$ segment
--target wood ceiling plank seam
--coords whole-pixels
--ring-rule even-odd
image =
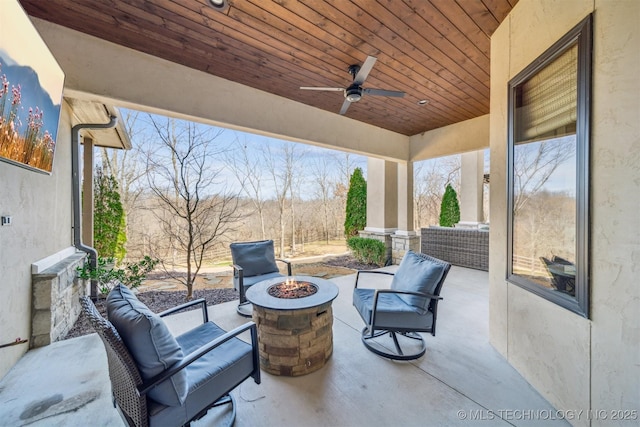
[[[130,38],[125,36],[128,32],[126,28],[132,25],[127,22],[123,24],[121,21],[115,21],[120,23],[116,24],[125,31],[120,31],[116,32],[121,40],[121,44],[125,46],[129,44]],[[101,20],[96,16],[91,21],[91,23],[87,22],[87,26],[91,28],[97,27],[98,22],[103,22],[106,28],[111,28],[112,22]],[[157,51],[150,53],[161,58],[166,50],[164,47],[155,43],[150,46],[157,47]],[[76,5],[72,12],[76,11],[80,12],[80,16],[86,17],[86,10],[83,10],[83,6]],[[194,68],[202,71],[211,66],[210,61],[202,62],[203,66]],[[199,58],[201,59],[207,56],[207,52],[202,51],[201,53],[194,58]],[[194,59],[192,55],[184,52],[184,57],[190,61]],[[144,33],[146,30],[141,31],[143,32],[138,31],[134,33],[137,36]],[[264,80],[263,76],[258,76],[257,82],[258,81]],[[175,57],[171,57],[170,62],[176,62]],[[182,53],[185,51],[178,49],[174,54],[174,55],[178,52]],[[136,50],[141,50],[134,47],[126,46]],[[140,30],[141,27],[134,27],[135,29]],[[234,72],[231,67],[228,72]],[[253,65],[257,67],[260,65],[255,63]],[[256,79],[248,79],[251,81],[256,81]],[[221,64],[226,64],[224,60]],[[63,16],[69,16],[67,13]],[[247,67],[248,69],[252,69],[252,67]],[[193,48],[189,51],[193,52]],[[253,58],[249,57],[249,61]],[[139,39],[139,37],[135,37],[134,38]],[[104,15],[98,15],[101,17]],[[183,63],[182,61],[177,63]]]
[[[500,24],[481,1],[454,0],[469,17],[490,37],[498,26]]]
[[[157,56],[161,56],[160,55],[163,51],[163,49],[160,49],[159,55]],[[129,37],[124,37],[123,40],[129,40]],[[76,9],[77,11],[77,6]],[[95,23],[94,24],[95,26]]]
[[[175,32],[175,37],[180,37],[180,32],[183,31],[187,34],[189,34],[203,43],[201,46],[201,51],[206,52],[211,48],[216,48],[216,46],[212,46],[203,41],[198,31],[192,31],[182,25],[174,27],[171,24],[167,25],[167,29]],[[249,52],[246,58],[256,64],[264,70],[269,67],[265,67],[264,61],[271,62],[267,59],[260,59],[259,52],[260,54],[260,49]],[[279,75],[271,77],[279,79],[278,81],[286,81],[281,79],[283,75],[288,75],[289,69],[280,67],[276,64],[274,64],[276,73]],[[192,48],[200,44],[190,41],[189,46]],[[154,12],[160,13],[163,8],[156,8]],[[166,10],[166,13],[176,15],[175,11],[170,11]],[[313,70],[309,70],[309,75],[313,77]],[[171,15],[166,16],[166,21],[168,21]],[[194,21],[188,21],[188,23],[195,24]],[[268,73],[264,73],[263,77],[268,75]],[[297,80],[291,80],[294,84]],[[221,41],[216,44],[223,44]]]
[[[488,98],[476,93],[474,89],[466,84],[462,79],[445,69],[442,65],[423,53],[417,50],[413,51],[422,55],[412,57],[409,52],[413,52],[412,47],[405,44],[402,49],[400,46],[392,46],[384,38],[377,35],[374,28],[366,27],[362,19],[358,22],[354,21],[349,15],[335,8],[323,8],[322,10],[339,25],[341,18],[345,23],[344,27],[356,28],[359,32],[363,32],[362,37],[373,39],[387,47],[384,51],[393,51],[394,49],[407,58],[393,58],[402,64],[402,59],[422,65],[429,63],[440,69],[435,73],[449,83],[449,87],[454,87],[460,92],[456,94],[455,91],[447,91],[454,94],[461,99],[466,99],[468,104],[472,104],[476,101],[482,103],[477,112],[478,115],[485,114],[488,107]],[[466,86],[476,97],[466,91],[462,90],[459,86]],[[382,32],[384,27],[380,24],[377,32]],[[345,2],[340,2],[343,7],[351,3]],[[314,3],[319,10],[320,8],[319,3]],[[385,60],[384,56],[380,59]],[[458,108],[467,108],[461,106]],[[466,98],[468,95],[471,99]],[[460,94],[464,92],[464,96]]]
[[[437,76],[433,79],[425,78],[432,83],[444,94],[450,94],[451,92],[445,87],[439,85],[434,81],[442,77],[437,73],[430,70],[425,66],[425,69],[430,71],[427,74],[433,73]],[[393,58],[394,60],[392,65],[389,67],[395,70],[404,68],[402,59],[411,60],[410,56],[403,52],[402,55],[405,55],[401,58]],[[376,66],[379,72],[381,71],[381,66],[377,64],[385,64],[386,57],[385,59],[383,55],[376,64]],[[462,110],[467,110],[467,105],[462,102],[458,102],[455,108]],[[476,112],[467,111],[468,113],[478,115],[487,114],[484,110]],[[379,42],[385,44],[388,48],[392,48],[385,40],[378,39]],[[456,95],[456,99],[464,98],[458,93],[454,95]],[[444,102],[456,102],[446,97],[443,97],[447,100]],[[357,27],[356,23],[353,21],[351,27]],[[378,38],[374,33],[372,38]],[[424,66],[424,65],[418,62],[418,66]],[[426,62],[430,62],[428,58],[426,58]],[[442,73],[442,69],[439,70],[439,72]],[[424,78],[424,74],[420,74]],[[313,4],[317,6],[316,2]],[[370,36],[372,34],[366,33]],[[447,81],[444,78],[443,81]],[[448,86],[451,87],[450,83]],[[416,70],[410,70],[415,71]],[[420,82],[417,83],[420,84]]]
[[[484,66],[479,65],[446,36],[437,31],[425,20],[420,17],[402,1],[391,2],[387,0],[387,8],[381,3],[372,5],[365,0],[352,0],[352,2],[364,9],[366,4],[370,5],[368,12],[383,24],[385,29],[396,34],[410,45],[430,56],[439,51],[440,63],[450,69],[457,66],[466,76],[460,75],[471,86],[482,93],[482,88],[478,89],[477,84],[471,84],[468,80],[475,81],[481,86],[485,87],[487,92],[482,94],[487,98],[490,78],[487,70],[490,66],[489,60],[480,53],[474,55],[484,58]],[[463,43],[467,38],[461,37]]]
[[[485,6],[491,13],[498,23],[502,22],[508,14],[513,7],[508,0],[482,0],[482,2]]]
[[[445,17],[441,15],[437,20],[431,15],[427,16],[423,15],[416,9],[403,2],[405,6],[403,12],[396,12],[394,8],[388,8],[389,12],[394,13],[399,19],[408,24],[425,39],[429,39],[431,35],[445,38],[463,54],[487,74],[490,67],[490,55],[486,52],[480,49],[477,44],[457,28]],[[426,14],[426,7],[421,10]],[[420,29],[428,29],[427,33]],[[389,2],[393,0],[386,0]]]
[[[334,84],[338,87],[343,87],[349,84],[348,80],[342,79],[342,81],[340,82],[332,82],[332,84]],[[329,86],[324,81],[319,84],[320,85]],[[344,76],[348,78],[346,75],[346,72],[343,72]],[[401,106],[397,108],[399,108],[403,109]],[[303,83],[306,84],[310,84],[308,83]],[[413,111],[411,110],[406,110],[409,111]],[[245,6],[246,8],[246,4],[245,2]]]
[[[384,111],[380,111],[379,116],[382,118],[389,114],[386,110],[386,106],[385,105]],[[327,108],[328,111],[336,111],[342,103],[343,102],[340,98],[339,101],[337,108],[330,108],[332,109]],[[301,97],[293,97],[290,95],[286,96],[290,99],[295,99],[293,100],[299,101]],[[310,70],[310,72],[312,72],[311,76],[315,76],[315,68],[314,70]],[[257,41],[259,45],[263,45],[264,40],[260,40],[262,41]],[[225,26],[226,29],[230,28],[230,26]],[[283,91],[281,92],[283,93],[287,93],[289,92]],[[298,74],[304,75],[304,73],[300,73]],[[299,87],[299,83],[295,87]],[[233,37],[237,38],[237,35]],[[255,36],[254,34],[254,38],[255,40]],[[297,81],[294,83],[298,83]]]
[[[380,102],[376,103],[383,108],[377,108],[379,117],[383,118],[389,114],[387,110],[388,108],[388,104]],[[333,99],[339,100],[339,104],[335,109],[330,109],[327,111],[335,112],[339,110],[339,106],[342,105],[343,100],[333,95]],[[301,84],[306,84],[298,80],[294,80],[295,85],[291,89],[295,90],[299,88]],[[301,99],[299,97],[295,96],[288,95],[289,99],[297,100]],[[376,104],[375,99],[371,100],[371,98],[367,97],[368,102],[374,105]],[[303,73],[297,73],[297,76],[303,76]],[[313,73],[315,71],[309,70]],[[403,108],[400,105],[399,108]],[[345,76],[346,78],[346,71]]]
[[[427,84],[424,83],[425,78],[423,73],[418,79],[410,80],[415,82],[415,84],[406,86],[412,88],[412,92],[416,95],[416,99],[429,99],[434,100],[433,105],[440,103],[444,105],[452,105],[452,108],[464,108],[464,106],[453,104],[451,100],[444,96],[441,97],[440,93],[449,94],[444,87],[434,90],[430,84],[437,85],[436,81],[440,79],[435,73],[433,78],[427,80]],[[293,14],[300,17],[301,19],[317,21],[323,19],[326,23],[326,19],[310,8],[298,2],[294,2],[288,5],[296,8],[294,9],[287,9]],[[405,76],[411,79],[413,74],[412,70],[406,69],[401,76]],[[344,43],[341,40],[331,35],[333,41],[332,45]],[[387,67],[394,72],[403,72],[396,67]],[[379,65],[376,67],[385,74]],[[397,80],[401,79],[398,77],[391,77]]]
[[[453,62],[449,62],[449,64],[442,64],[442,70],[440,75],[449,81],[451,85],[455,87],[466,95],[466,99],[473,107],[481,109],[486,108],[489,96],[489,88],[477,80],[469,78],[469,73],[460,73],[460,75],[449,69],[457,67],[459,72],[462,68],[458,63],[452,68]],[[393,31],[386,26],[384,29],[379,31],[379,35],[384,38],[392,38]],[[429,51],[413,45],[416,50],[430,57],[434,57],[434,50]],[[439,54],[441,62],[444,57]],[[462,74],[466,74],[466,80]],[[446,77],[447,74],[452,77]]]
[[[442,33],[447,28],[455,28],[458,32],[469,40],[475,47],[479,51],[488,59],[490,59],[490,39],[476,24],[471,21],[465,13],[458,13],[445,15],[435,6],[432,1],[418,0],[403,0],[410,8],[414,10],[426,21],[431,23],[434,28]],[[441,30],[437,27],[445,27]],[[447,0],[450,4],[452,1]]]

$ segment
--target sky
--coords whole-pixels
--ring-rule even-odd
[[[293,146],[298,169],[302,171],[305,182],[301,186],[300,196],[304,199],[314,198],[315,183],[313,173],[314,164],[326,158],[332,166],[330,170],[333,180],[338,180],[340,172],[336,161],[344,159],[345,153],[305,144],[291,142],[244,132],[216,127],[198,123],[193,123],[202,131],[208,130],[212,135],[216,135],[215,143],[217,154],[210,159],[210,167],[220,169],[220,185],[218,191],[227,190],[241,194],[241,186],[230,168],[226,156],[231,155],[240,156],[239,144],[247,145],[252,160],[258,160],[260,164],[264,164],[260,148],[269,146],[277,159],[285,146]],[[153,144],[159,145],[157,132],[151,123],[150,115],[146,113],[139,113],[130,134],[133,147],[149,147]],[[275,185],[267,174],[268,168],[263,168],[264,178],[261,182],[264,192],[268,198],[275,198]],[[366,157],[350,153],[350,162],[364,170],[366,177]],[[159,123],[166,123],[166,117],[156,115],[152,115]],[[135,111],[120,108],[122,118]]]

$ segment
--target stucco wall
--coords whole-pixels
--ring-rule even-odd
[[[70,113],[67,105],[63,103],[62,113],[52,174],[48,175],[35,172],[0,161],[0,214],[12,216],[12,225],[0,227],[0,340],[0,344],[14,341],[19,337],[27,340],[30,336],[31,314],[31,264],[69,247],[72,243],[71,165],[70,146],[71,136]],[[7,372],[28,349],[28,343],[0,349],[0,378]]]
[[[639,211],[640,205],[640,80],[637,73],[640,66],[640,3],[635,0],[521,0],[492,37],[490,142],[491,148],[490,327],[491,342],[527,380],[558,409],[579,409],[608,412],[608,420],[589,419],[586,413],[579,419],[571,422],[577,425],[628,425],[611,420],[611,409],[640,409],[640,291],[637,278],[640,267]],[[506,165],[507,82],[591,12],[594,13],[594,38],[591,159],[591,319],[585,319],[505,281],[506,263]]]
[[[489,131],[490,115],[482,116],[412,136],[409,140],[409,153],[411,161],[417,161],[446,156],[472,151],[482,150],[489,147]]]

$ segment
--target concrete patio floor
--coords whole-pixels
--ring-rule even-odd
[[[233,391],[237,406],[236,426],[444,426],[478,424],[494,426],[569,425],[566,421],[558,419],[555,409],[532,388],[488,343],[488,276],[485,272],[453,266],[442,290],[443,301],[439,305],[437,336],[426,335],[427,353],[414,362],[396,362],[381,358],[366,350],[359,339],[363,323],[350,302],[355,275],[331,279],[340,287],[340,294],[333,304],[334,320],[334,353],[324,368],[308,375],[294,378],[278,377],[263,372],[260,386],[249,379]],[[123,424],[112,404],[104,348],[96,334],[60,342],[28,352],[0,383],[0,426],[119,426]],[[209,307],[210,318],[226,330],[246,322],[235,311],[235,302]],[[199,310],[174,316],[167,321],[174,333],[179,333],[200,321]],[[221,415],[212,411],[193,426],[215,426]],[[388,286],[387,276],[369,275],[369,285]]]

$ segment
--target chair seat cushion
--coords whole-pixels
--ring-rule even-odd
[[[161,318],[150,310],[126,287],[122,285],[116,285],[107,297],[107,310],[108,320],[113,324],[136,363],[141,376],[144,380],[148,380],[183,359],[182,349]],[[186,372],[180,372],[156,386],[148,392],[149,397],[165,405],[180,406],[187,395],[187,376]]]
[[[238,384],[238,379],[243,379],[249,376],[253,370],[252,349],[251,345],[237,338],[232,339],[206,354],[190,365],[185,369],[188,381],[188,393],[185,403],[179,407],[161,405],[150,401],[150,426],[181,425],[217,400]],[[225,333],[225,331],[212,322],[207,322],[176,338],[185,353],[188,354]]]
[[[428,330],[431,326],[433,321],[433,316],[431,312],[426,312],[421,309],[407,303],[400,295],[391,293],[379,293],[375,322],[376,328],[383,329],[395,329],[399,330],[414,329],[424,329]],[[353,303],[361,317],[367,325],[371,325],[371,320],[375,291],[374,289],[356,288],[353,294]]]
[[[257,283],[262,281],[279,277],[286,277],[278,272],[274,272],[276,273],[271,273],[254,276],[248,277],[244,277],[243,282],[244,287],[247,288]]]
[[[263,240],[265,241],[231,243],[230,247],[233,263],[242,267],[245,280],[247,276],[254,276],[274,272],[278,272],[278,267],[275,259],[274,244],[273,240]]]
[[[422,257],[410,250],[406,252],[395,274],[391,285],[391,289],[433,294],[445,271],[445,265],[436,263]],[[409,304],[426,310],[430,300],[422,297],[409,295],[400,296]]]

